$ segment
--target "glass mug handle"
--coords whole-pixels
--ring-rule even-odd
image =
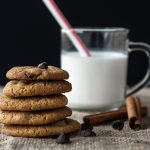
[[[127,92],[126,97],[127,97],[133,94],[141,89],[147,85],[147,84],[150,80],[150,68],[149,70],[150,64],[150,45],[146,44],[147,43],[137,42],[129,42],[129,50],[131,51],[135,51],[133,50],[138,51],[140,51],[145,52],[148,58],[148,67],[147,72],[143,80],[138,83],[138,84],[133,87]]]

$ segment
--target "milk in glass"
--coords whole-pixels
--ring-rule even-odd
[[[81,57],[79,53],[77,52],[62,53],[61,58],[61,67],[69,72],[70,75],[69,80],[72,84],[72,90],[71,92],[66,94],[69,102],[68,105],[73,108],[89,109],[93,109],[106,108],[112,106],[118,106],[123,102],[125,95],[126,78],[127,72],[126,74],[127,62],[127,55],[119,52],[107,51],[91,51],[91,53],[92,57]]]

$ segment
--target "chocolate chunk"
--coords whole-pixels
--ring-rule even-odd
[[[129,125],[131,129],[136,130],[140,130],[141,129],[141,125],[140,124],[136,124],[136,117],[135,119],[134,117],[130,119]]]
[[[113,122],[112,125],[113,129],[120,130],[122,130],[124,126],[124,121],[122,120],[117,120]]]
[[[66,144],[71,143],[71,142],[68,135],[64,133],[61,133],[57,139],[56,142],[59,144]]]
[[[38,65],[39,68],[44,69],[48,69],[48,64],[45,62],[41,63]]]
[[[90,130],[93,130],[93,126],[88,122],[85,122],[81,124],[81,130],[88,130],[86,129]]]
[[[83,130],[82,132],[81,130],[81,135],[84,137],[91,137],[96,136],[96,133],[91,130]]]
[[[26,72],[25,74],[28,78],[32,78],[36,75],[35,74],[28,72]]]

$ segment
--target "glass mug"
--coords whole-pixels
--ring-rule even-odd
[[[72,31],[77,33],[88,49],[92,57],[81,57],[79,53],[74,46],[68,37],[66,32],[72,32],[71,30],[65,29],[61,29],[61,68],[66,70],[69,72],[70,76],[69,80],[72,84],[72,91],[65,94],[68,98],[68,106],[73,109],[84,110],[105,110],[117,108],[123,105],[126,97],[136,92],[144,87],[148,83],[150,75],[148,67],[147,73],[142,81],[135,86],[130,89],[127,88],[127,83],[128,55],[130,51],[137,50],[143,51],[147,54],[149,61],[150,55],[150,46],[144,43],[130,42],[128,36],[129,30],[124,28],[113,28],[91,29],[90,28],[84,29],[80,28],[72,29]]]

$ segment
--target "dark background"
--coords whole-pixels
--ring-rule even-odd
[[[45,6],[42,2],[42,0],[4,0],[0,2],[0,53],[0,83],[5,85],[6,81],[5,74],[7,70],[16,65],[36,65],[41,62],[45,61],[52,65],[59,66],[60,64],[60,28]],[[143,0],[139,1],[123,0],[80,0],[56,0],[56,2],[72,25],[74,27],[125,27],[130,29],[130,34],[129,38],[133,41],[141,41],[145,42],[150,43],[150,26],[149,17],[150,11],[148,1],[147,2]],[[147,67],[146,55],[139,53],[134,54],[130,54],[129,65],[128,82],[129,86],[134,84],[141,79],[146,71]]]

